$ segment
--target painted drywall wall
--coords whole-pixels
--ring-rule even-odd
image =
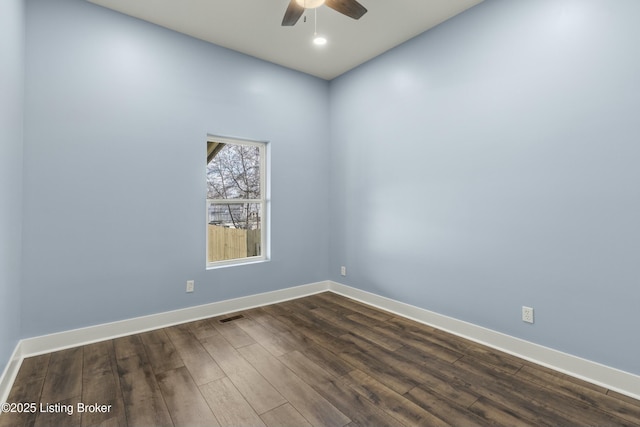
[[[331,273],[334,280],[640,375],[637,304],[640,299],[640,167],[640,53],[638,49],[640,2],[587,0],[487,1],[331,82]],[[522,305],[535,307],[535,324],[520,321]],[[347,265],[348,277],[339,277],[340,265]]]
[[[25,119],[24,290],[22,337],[29,337],[326,280],[328,260],[328,183],[326,178],[328,127],[328,86],[327,82],[169,31],[81,0],[28,0],[27,5],[27,37]],[[269,141],[271,153],[271,262],[205,271],[205,166],[207,133]],[[185,282],[195,279],[195,293],[185,294]]]
[[[0,5],[0,196],[0,374],[8,361],[18,341],[20,329],[21,240],[22,220],[23,106],[24,58],[24,0],[7,0]]]

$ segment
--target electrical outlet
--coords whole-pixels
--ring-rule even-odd
[[[340,272],[341,276],[346,276],[346,266],[341,266]]]
[[[188,280],[186,283],[186,292],[189,293],[194,292],[194,280]]]
[[[522,306],[522,320],[525,322],[530,323],[534,323],[534,309],[530,307]]]

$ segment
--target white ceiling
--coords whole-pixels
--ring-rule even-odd
[[[332,79],[477,4],[483,0],[358,0],[369,11],[359,20],[353,20],[325,6],[317,9],[317,28],[328,40],[327,45],[320,47],[313,45],[311,41],[314,31],[314,10],[307,10],[303,18],[293,27],[281,27],[281,21],[290,0],[87,0],[94,3],[230,49],[328,80]]]

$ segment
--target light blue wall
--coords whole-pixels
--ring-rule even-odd
[[[21,245],[22,215],[23,118],[24,50],[24,0],[4,0],[0,5],[0,375],[19,340],[20,324]]]
[[[328,260],[328,184],[325,173],[328,162],[328,86],[327,82],[169,31],[80,0],[28,0],[27,5],[27,27],[25,164],[23,338],[326,280]],[[205,166],[207,133],[270,141],[272,173],[272,262],[205,271]],[[196,292],[185,294],[185,281],[195,279]]]
[[[331,278],[357,287],[640,375],[640,344],[637,319],[640,284],[640,54],[640,1],[578,0],[488,1],[331,82]],[[520,321],[521,305],[535,307],[536,321],[533,326]],[[339,265],[347,265],[348,277],[339,277]]]

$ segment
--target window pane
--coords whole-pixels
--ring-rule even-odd
[[[207,261],[211,262],[261,256],[262,245],[261,238],[262,220],[261,203],[236,203],[220,204],[209,201],[207,210],[208,218],[208,257]]]
[[[261,199],[260,176],[260,147],[255,145],[227,144],[218,144],[221,146],[207,165],[207,198],[214,199]]]
[[[266,150],[265,143],[239,140],[231,138],[208,136],[207,141],[207,266],[242,264],[243,260],[265,259],[265,252],[268,252],[268,242],[264,241],[266,226],[264,219],[267,203],[265,199],[266,165]]]

